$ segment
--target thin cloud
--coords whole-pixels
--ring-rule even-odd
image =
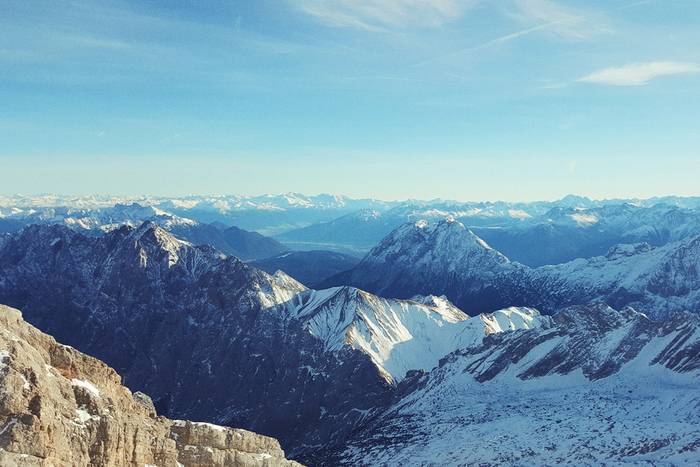
[[[648,84],[652,80],[660,77],[676,75],[692,74],[696,74],[700,73],[700,65],[696,63],[664,61],[656,62],[636,63],[618,67],[613,67],[600,70],[586,76],[582,77],[577,80],[579,82],[603,85],[620,86],[643,86]]]
[[[542,26],[550,32],[560,36],[572,39],[585,39],[603,32],[608,31],[603,18],[564,7],[550,0],[515,0],[512,14],[526,24],[533,22]]]
[[[473,46],[457,50],[453,52],[441,55],[424,60],[413,65],[417,67],[451,59],[457,57],[506,43],[527,35],[546,29],[550,26],[548,23],[540,25],[518,31],[501,36]]]
[[[536,16],[540,20],[549,16],[550,20],[546,22],[497,37],[476,45],[445,54],[417,63],[413,66],[421,66],[432,63],[479,51],[510,42],[535,33],[549,31],[577,38],[583,38],[586,36],[582,33],[577,33],[577,28],[572,27],[571,23],[578,25],[588,24],[583,18],[569,14],[550,15],[542,13]],[[528,11],[531,15],[537,11],[530,9]],[[589,28],[586,35],[590,34],[594,29]]]
[[[487,0],[300,0],[294,4],[305,13],[330,26],[352,28],[376,32],[383,32],[391,29],[411,27],[437,27],[460,18],[476,6],[490,6]],[[493,43],[505,41],[544,29],[561,36],[579,39],[588,37],[604,30],[603,20],[558,4],[550,0],[508,0],[504,5],[503,13],[529,26],[523,30],[494,41]]]
[[[480,0],[303,0],[298,3],[298,7],[304,12],[331,26],[356,28],[371,31],[381,31],[391,28],[416,26],[421,27],[436,27],[461,17],[465,11],[475,5]]]

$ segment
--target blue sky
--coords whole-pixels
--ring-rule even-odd
[[[0,188],[3,193],[140,194],[323,192],[384,198],[514,199],[553,199],[572,192],[598,198],[700,193],[700,3],[695,0],[556,0],[257,0],[241,1],[5,0],[0,3]]]

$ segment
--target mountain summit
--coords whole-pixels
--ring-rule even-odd
[[[494,299],[497,293],[489,288],[494,276],[510,266],[510,261],[458,221],[450,218],[434,222],[423,220],[405,224],[392,232],[367,254],[363,260],[353,269],[329,279],[324,285],[349,284],[387,297],[408,298],[416,294],[446,295],[467,313],[474,314],[484,311],[492,311],[499,308]]]

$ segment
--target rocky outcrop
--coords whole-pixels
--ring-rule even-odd
[[[300,465],[286,459],[277,440],[244,430],[186,421],[174,421],[157,415],[149,397],[141,393],[132,393],[122,385],[120,376],[109,366],[68,346],[62,345],[24,321],[19,311],[0,305],[0,466],[15,466],[257,466]]]

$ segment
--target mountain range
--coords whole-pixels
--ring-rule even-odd
[[[309,446],[331,445],[361,421],[364,411],[387,394],[387,385],[367,356],[347,348],[331,354],[296,320],[265,310],[288,301],[307,288],[281,272],[273,276],[208,247],[196,246],[178,239],[153,223],[147,222],[136,228],[125,226],[98,237],[89,237],[62,226],[30,226],[9,240],[0,251],[0,302],[22,309],[27,321],[71,346],[105,361],[123,376],[128,387],[151,395],[159,412],[173,417],[208,421],[248,429],[279,438],[296,457]]]
[[[134,414],[133,424],[151,423],[159,433],[151,444],[170,447],[154,451],[139,447],[138,462],[162,464],[153,454],[181,458],[182,439],[190,439],[200,460],[253,454],[256,460],[289,457],[310,465],[518,465],[647,463],[690,464],[700,459],[698,423],[700,360],[700,237],[696,232],[695,200],[681,198],[630,203],[593,201],[575,196],[552,203],[482,203],[469,213],[466,204],[440,201],[395,203],[291,196],[257,201],[242,197],[224,207],[224,198],[138,199],[115,205],[113,199],[73,200],[74,208],[59,207],[67,200],[42,198],[43,208],[26,199],[0,200],[0,219],[22,224],[0,235],[0,302],[22,310],[25,321],[77,350],[51,342],[24,322],[15,311],[2,307],[5,328],[26,340],[26,345],[0,333],[0,350],[12,348],[0,372],[0,387],[17,388],[17,404],[0,415],[0,452],[24,452],[31,448],[16,441],[33,433],[29,423],[65,423],[73,416],[86,428],[60,445],[89,445],[114,428],[100,421],[107,406],[91,399],[90,384]],[[288,245],[262,259],[257,252],[279,245],[269,238],[211,219],[187,217],[197,212],[309,212],[332,217],[344,209],[343,222],[319,221],[341,226],[332,235],[340,241],[352,241],[354,225],[378,225],[386,215],[401,220],[360,259],[330,251],[285,251]],[[524,264],[497,247],[483,232],[508,232],[511,247],[540,258],[558,242],[578,242],[581,231],[599,240],[613,230],[617,233],[583,256],[584,247],[560,254],[582,256],[548,265]],[[71,416],[52,419],[32,400],[50,385],[43,375],[36,380],[19,365],[20,360],[33,368],[45,364],[62,369],[56,386],[66,398],[49,400]],[[91,383],[72,385],[64,367],[35,354],[53,353],[92,362],[80,351],[104,361],[93,381],[83,368],[71,378]],[[255,431],[265,449],[248,451],[215,440],[222,429],[206,423]],[[557,233],[572,232],[555,240],[530,233],[515,241],[516,232],[537,232],[544,218]],[[121,375],[134,396],[120,386],[115,371]],[[174,422],[168,419],[188,419],[207,423]],[[357,229],[358,239],[373,229]]]
[[[385,211],[373,210],[358,211],[330,221],[292,230],[276,235],[277,239],[295,249],[316,248],[335,249],[353,254],[366,253],[392,231],[406,223],[424,220],[433,222],[449,218],[456,219],[512,260],[534,267],[602,255],[615,244],[645,242],[658,246],[700,234],[700,215],[696,207],[688,208],[673,204],[635,204],[629,203],[597,205],[581,201],[588,207],[572,206],[562,202],[502,205],[466,204],[438,202],[430,203],[405,203]]]
[[[700,234],[700,198],[667,197],[646,199],[610,200],[593,200],[578,196],[567,196],[559,200],[534,202],[463,202],[442,200],[418,201],[384,201],[327,195],[309,196],[289,192],[283,195],[241,196],[194,196],[178,198],[142,197],[135,198],[93,197],[80,198],[53,196],[0,198],[0,232],[14,232],[31,223],[59,223],[91,232],[100,232],[127,223],[134,225],[150,220],[197,244],[209,244],[227,253],[246,260],[267,258],[289,250],[325,250],[361,257],[393,230],[408,222],[454,218],[512,260],[533,267],[604,255],[615,244],[644,242],[658,246]],[[251,230],[268,237],[252,236]],[[227,229],[234,226],[239,230],[226,233]]]
[[[457,221],[450,219],[431,223],[424,221],[406,224],[389,234],[354,268],[324,281],[322,287],[350,285],[387,297],[407,298],[417,294],[442,294],[468,313],[486,312],[509,306],[532,306],[547,314],[567,306],[586,303],[599,298],[616,307],[632,306],[654,318],[665,318],[678,311],[700,311],[700,235],[656,247],[644,243],[616,245],[603,256],[576,260],[566,263],[533,268],[511,261]]]
[[[16,208],[4,218],[0,217],[0,230],[9,233],[16,232],[26,225],[64,225],[74,230],[90,235],[100,235],[125,225],[137,226],[146,221],[150,221],[171,232],[178,237],[200,245],[210,245],[227,254],[246,260],[266,258],[288,251],[288,248],[271,238],[235,227],[217,223],[208,224],[175,215],[156,207],[132,203],[94,209],[81,209],[65,207],[53,207],[22,209]]]

